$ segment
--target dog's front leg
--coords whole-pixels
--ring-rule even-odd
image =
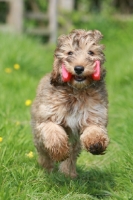
[[[54,161],[61,161],[67,158],[69,153],[68,138],[68,137],[64,129],[60,126],[52,122],[48,122],[43,124],[43,128],[42,128],[40,136],[41,144],[43,144],[43,146],[45,150],[48,154],[50,158]]]
[[[109,142],[109,137],[108,139],[107,131],[105,127],[100,127],[95,125],[91,125],[93,126],[86,127],[83,132],[81,136],[80,137],[81,143],[83,148],[90,152],[91,153],[95,155],[103,154],[107,147]]]

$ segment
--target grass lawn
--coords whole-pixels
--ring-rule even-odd
[[[83,151],[80,156],[77,163],[77,170],[79,174],[78,178],[72,180],[57,172],[47,175],[37,163],[37,154],[32,141],[32,137],[30,125],[30,100],[34,99],[37,85],[41,77],[52,69],[54,47],[42,46],[38,42],[24,36],[17,37],[6,34],[0,34],[0,200],[76,200],[80,199],[87,200],[95,200],[99,199],[110,200],[133,200],[133,108],[133,36],[132,38],[133,29],[132,22],[121,22],[104,20],[99,18],[97,22],[91,22],[88,24],[83,24],[77,28],[94,29],[100,29],[105,36],[103,42],[106,47],[105,53],[107,62],[105,64],[107,71],[107,76],[106,80],[109,96],[109,122],[108,129],[111,142],[108,148],[107,153],[103,156],[94,156]]]

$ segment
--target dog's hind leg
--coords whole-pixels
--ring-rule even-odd
[[[39,156],[38,163],[45,169],[46,169],[47,172],[52,172],[52,171],[54,167],[54,162],[50,157],[47,152],[42,151],[44,152],[42,152],[38,151]]]
[[[72,177],[70,178],[75,178],[77,175],[76,168],[76,164],[77,158],[80,153],[81,149],[80,141],[79,140],[75,142],[76,143],[71,144],[70,149],[70,154],[68,158],[60,164],[59,169],[60,172],[65,174],[66,175]]]

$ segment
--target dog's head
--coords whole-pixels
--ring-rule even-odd
[[[64,66],[66,71],[70,76],[67,81],[72,87],[77,88],[83,88],[91,84],[93,80],[93,74],[95,70],[96,61],[100,62],[100,69],[101,77],[103,72],[102,64],[103,64],[105,60],[103,52],[104,47],[101,43],[100,45],[99,42],[102,38],[102,34],[97,30],[92,31],[78,30],[74,30],[68,35],[61,35],[58,39],[57,47],[55,51],[54,60],[53,70],[51,76],[51,84],[56,85],[60,85],[64,83],[63,76],[62,72],[63,73],[62,69]]]

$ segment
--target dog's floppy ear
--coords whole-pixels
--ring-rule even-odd
[[[60,64],[57,58],[56,57],[55,55],[54,59],[53,70],[51,74],[51,79],[50,83],[55,86],[59,84],[60,80],[60,76],[59,69]]]
[[[103,37],[103,36],[100,31],[96,30],[94,30],[93,33],[94,35],[93,36],[96,42],[99,42]]]
[[[66,37],[66,35],[62,35],[58,38],[57,43],[57,48],[55,49],[54,60],[53,66],[53,70],[51,74],[51,84],[55,86],[60,85],[62,82],[60,73],[59,69],[60,71],[60,67],[62,63],[61,59],[62,55],[59,50],[62,45],[62,44]]]

